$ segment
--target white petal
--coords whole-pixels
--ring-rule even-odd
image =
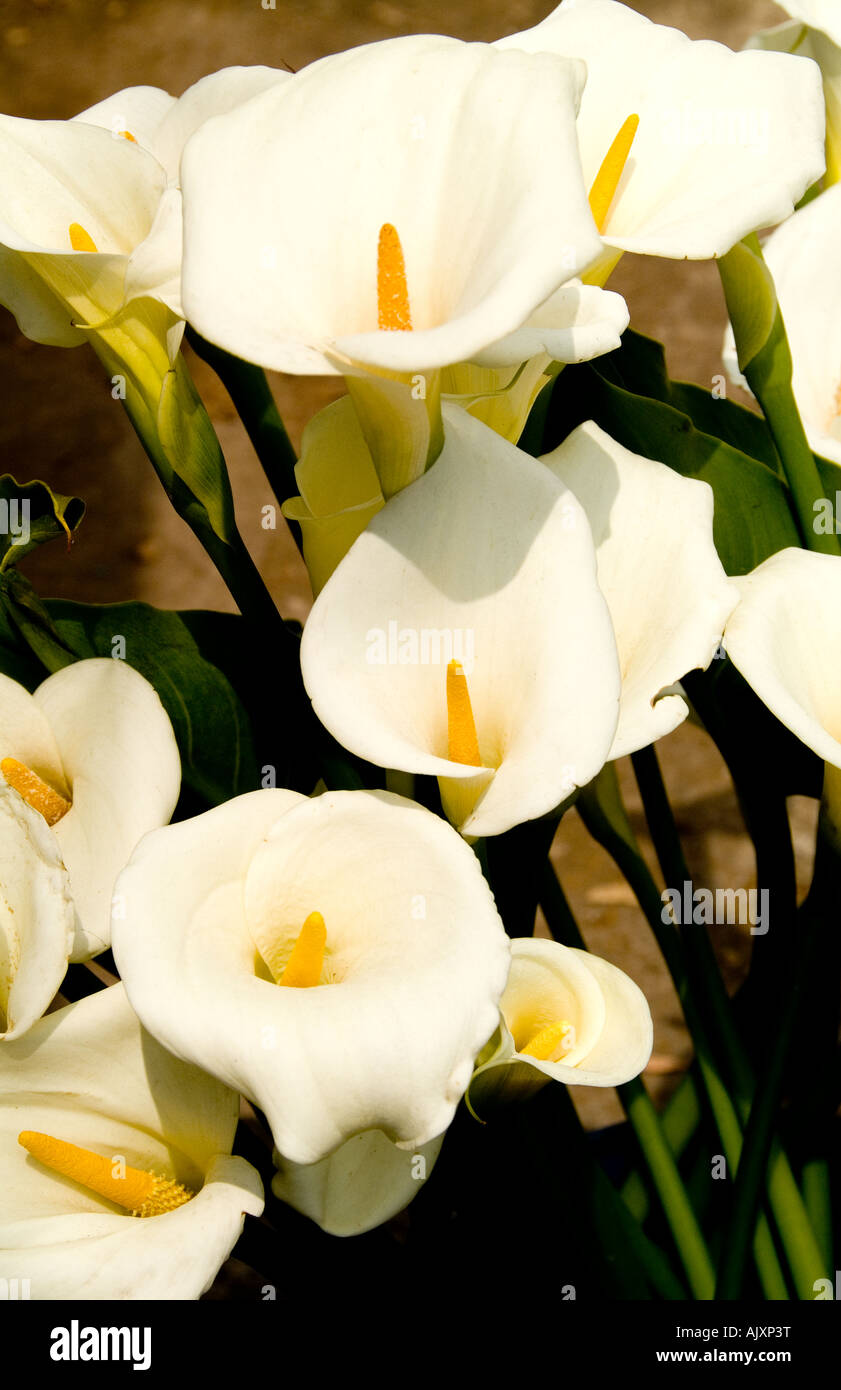
[[[126,139],[126,131],[139,146],[159,157],[156,147],[157,135],[162,122],[167,114],[176,104],[176,99],[163,89],[149,86],[136,86],[122,90],[86,109],[73,118],[74,122],[96,125],[107,129],[115,139]]]
[[[124,294],[127,302],[145,295],[161,300],[180,318],[185,318],[181,303],[182,204],[180,190],[170,188],[163,193],[150,233],[130,256],[126,270]]]
[[[722,255],[746,233],[781,221],[824,169],[824,107],[819,72],[811,62],[782,53],[733,52],[719,43],[689,40],[681,31],[654,24],[629,7],[610,0],[577,0],[561,5],[537,27],[502,40],[498,46],[574,56],[586,61],[588,75],[578,123],[584,179],[590,187],[614,138],[629,114],[640,115],[639,129],[603,231],[604,242],[619,249],[678,258],[704,258]]]
[[[328,793],[309,801],[289,793],[257,792],[146,838],[117,885],[127,904],[127,920],[114,926],[115,954],[133,1005],[163,1043],[238,1088],[266,1113],[278,1150],[294,1163],[315,1164],[360,1130],[381,1129],[390,1140],[413,1150],[444,1131],[470,1078],[474,1057],[493,1030],[509,961],[508,942],[474,855],[445,822],[416,805],[385,793]],[[321,911],[327,924],[329,985],[304,989],[281,988],[257,970],[255,943],[281,934],[290,947],[311,911]],[[290,806],[261,847],[281,798]]]
[[[841,15],[838,10],[836,0],[785,0],[781,7],[790,15],[808,25],[821,30],[838,45],[841,46]]]
[[[59,749],[53,729],[35,697],[19,683],[0,673],[0,758],[13,757],[24,764],[63,795],[67,794],[68,784]]]
[[[180,789],[180,761],[172,727],[154,689],[138,672],[118,659],[96,658],[75,663],[51,675],[37,690],[34,698],[54,734],[72,801],[71,810],[53,827],[70,877],[78,918],[73,960],[83,959],[104,949],[110,942],[109,923],[113,884],[142,834],[169,821]]]
[[[0,1034],[7,1041],[22,1035],[47,1010],[63,979],[74,936],[75,913],[67,874],[61,861],[57,842],[42,816],[26,804],[18,794],[0,781],[0,1020],[5,1031]]]
[[[76,346],[86,341],[86,335],[74,327],[72,313],[57,295],[53,293],[20,253],[0,245],[0,302],[13,313],[22,334],[32,340],[50,346]]]
[[[23,251],[45,251],[65,257],[70,263],[96,265],[91,252],[72,252],[68,229],[72,223],[80,223],[92,238],[100,255],[128,256],[150,230],[166,180],[162,169],[148,153],[98,127],[72,121],[42,121],[0,116],[0,152],[4,173],[0,196],[0,220],[3,245]]]
[[[615,647],[607,609],[595,581],[595,560],[589,528],[576,499],[544,468],[461,411],[445,407],[446,446],[433,468],[374,517],[320,593],[304,629],[301,653],[304,680],[318,716],[344,746],[382,766],[452,778],[474,776],[475,769],[448,760],[445,663],[452,657],[464,664],[484,765],[497,770],[476,810],[460,828],[469,835],[495,834],[552,809],[577,785],[586,784],[605,762],[615,728],[618,688]]]
[[[776,717],[821,758],[841,768],[841,558],[790,548],[771,556],[749,575],[737,581],[742,599],[725,627],[725,648],[734,665]]]
[[[245,358],[285,371],[322,373],[339,371],[328,350],[399,372],[412,372],[466,359],[519,326],[553,291],[597,254],[599,245],[580,175],[574,119],[584,69],[546,55],[528,57],[430,35],[381,42],[322,60],[226,116],[207,122],[185,148],[182,164],[185,210],[184,303],[191,321],[206,336]],[[386,222],[395,225],[403,245],[414,332],[377,330],[376,262],[379,230]]]
[[[792,353],[794,394],[807,431],[816,438],[827,435],[834,439],[836,448],[841,446],[841,266],[838,249],[841,232],[841,185],[836,184],[806,205],[772,234],[763,247],[763,254],[772,273]]]
[[[443,1142],[443,1134],[433,1139],[413,1153],[397,1147],[380,1131],[372,1130],[352,1137],[326,1158],[313,1165],[294,1164],[275,1154],[279,1169],[271,1183],[274,1195],[312,1219],[325,1231],[336,1236],[357,1235],[381,1225],[409,1205],[431,1172]]]
[[[150,147],[167,172],[171,181],[177,181],[182,151],[188,139],[211,117],[224,114],[263,92],[289,81],[292,75],[284,70],[257,65],[229,67],[210,74],[189,87],[167,111],[155,132],[154,143]]]
[[[31,1280],[31,1298],[134,1299],[196,1299],[208,1287],[242,1229],[243,1213],[263,1210],[259,1175],[241,1159],[229,1158],[238,1112],[237,1096],[201,1071],[177,1061],[144,1032],[118,984],[39,1021],[24,1039],[0,1048],[0,1163],[3,1175],[0,1202],[0,1271],[3,1277]],[[127,1164],[164,1173],[200,1191],[185,1205],[161,1216],[137,1219],[30,1158],[16,1140],[23,1128],[44,1132],[106,1155],[122,1156]]]
[[[593,286],[575,282],[561,287],[532,315],[524,326],[476,355],[475,360],[480,366],[497,367],[523,362],[539,354],[545,354],[553,361],[567,363],[587,361],[619,347],[622,334],[629,323],[629,312],[622,296]]]
[[[738,601],[738,589],[727,579],[713,542],[713,492],[706,482],[684,478],[666,465],[635,454],[621,446],[591,421],[577,428],[560,447],[541,460],[573,491],[585,510],[596,543],[599,585],[610,608],[622,674],[619,723],[611,753],[612,759],[639,750],[675,728],[685,718],[689,708],[681,697],[662,693],[694,668],[707,668],[718,646],[728,617]]]

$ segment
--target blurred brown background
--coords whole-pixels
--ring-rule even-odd
[[[531,26],[552,10],[552,0],[457,0],[403,4],[387,0],[277,0],[274,10],[250,0],[0,0],[0,110],[32,118],[66,118],[123,87],[148,83],[178,94],[200,77],[222,66],[257,63],[298,68],[329,52],[403,33],[441,32],[472,40],[489,40]],[[40,347],[21,337],[10,315],[0,309],[0,459],[20,479],[43,478],[59,491],[83,496],[89,510],[70,555],[56,544],[25,565],[31,579],[43,594],[96,602],[138,598],[166,607],[233,607],[201,547],[171,510],[93,355],[85,348],[65,350]],[[566,818],[554,853],[590,946],[628,971],[649,995],[656,1021],[655,1057],[649,1070],[655,1090],[669,1084],[691,1055],[676,998],[627,886],[573,816]],[[720,369],[719,351],[725,319],[716,266],[625,257],[610,284],[627,297],[634,326],[665,341],[672,375],[706,384]],[[704,735],[687,725],[658,746],[697,883],[736,887],[753,884],[753,859],[724,769]],[[309,584],[285,532],[261,530],[261,507],[272,498],[233,409],[212,373],[194,359],[194,372],[220,436],[231,470],[240,528],[285,616],[305,617]],[[714,38],[739,49],[751,33],[786,18],[771,0],[641,0],[632,7],[655,21],[678,26],[695,38]],[[341,380],[275,376],[273,380],[282,414],[296,446],[308,417],[342,390]],[[737,979],[750,945],[746,928],[716,927],[714,942],[731,980]],[[621,1115],[612,1095],[580,1094],[588,1123],[604,1123]],[[812,807],[795,807],[800,859],[806,872]],[[622,767],[623,780],[642,832],[630,769]]]

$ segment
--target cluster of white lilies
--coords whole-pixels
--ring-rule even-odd
[[[394,39],[325,58],[295,74],[267,67],[223,69],[176,97],[134,86],[63,122],[0,117],[0,297],[27,336],[45,345],[93,345],[175,502],[200,499],[217,564],[234,535],[203,444],[180,344],[186,327],[215,348],[268,370],[344,376],[348,393],[310,421],[284,513],[298,530],[316,598],[299,649],[302,680],[320,724],[350,756],[389,771],[389,787],[411,792],[413,775],[437,780],[441,814],[393,790],[264,787],[170,824],[182,782],[178,744],[155,688],[126,661],[78,659],[30,690],[0,674],[0,1276],[30,1280],[32,1298],[198,1298],[265,1201],[259,1173],[233,1151],[240,1095],[264,1115],[274,1147],[273,1193],[337,1235],[367,1231],[407,1206],[435,1161],[462,1098],[478,1111],[551,1082],[615,1087],[640,1075],[652,1050],[652,1018],[638,985],[604,959],[553,940],[508,937],[488,883],[484,841],[554,812],[618,758],[647,748],[687,718],[682,678],[726,652],[771,711],[827,764],[827,819],[832,823],[841,767],[841,555],[788,548],[737,580],[726,575],[713,538],[713,489],[583,423],[539,458],[516,447],[536,400],[565,367],[617,349],[629,312],[604,283],[624,252],[693,260],[725,256],[745,236],[781,222],[766,251],[791,339],[795,392],[814,449],[841,461],[841,205],[837,184],[793,212],[825,172],[825,101],[838,103],[841,31],[827,4],[788,6],[801,19],[740,54],[653,24],[613,0],[566,0],[541,25],[486,46],[435,36]],[[122,982],[48,1014],[68,967],[111,948]],[[828,183],[841,172],[837,124],[830,123]],[[734,314],[733,372],[746,365],[743,330]]]

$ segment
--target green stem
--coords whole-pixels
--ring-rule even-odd
[[[641,1080],[637,1077],[616,1090],[633,1129],[661,1204],[692,1292],[696,1300],[712,1299],[715,1285],[714,1269],[701,1231],[678,1169],[673,1150],[664,1132],[660,1118]],[[541,881],[541,899],[551,930],[562,932],[564,944],[582,949],[587,948],[551,863],[547,859]]]
[[[704,1016],[700,1012],[690,984],[682,944],[671,930],[663,931],[661,896],[640,853],[621,800],[614,768],[608,764],[598,780],[578,798],[578,810],[591,833],[608,851],[627,878],[654,933],[673,978],[695,1045],[699,1066],[730,1170],[736,1173],[742,1148],[741,1124],[746,1119],[750,1104],[742,1102],[738,1114],[719,1073]],[[777,1145],[772,1158],[772,1180],[768,1194],[786,1251],[801,1290],[806,1287],[806,1271],[812,1272],[808,1284],[822,1275],[822,1260],[786,1158]],[[754,1244],[760,1276],[768,1297],[782,1297],[767,1290],[785,1285],[764,1216],[760,1219]],[[716,1026],[727,1020],[725,1035],[717,1039],[725,1055],[731,1051],[738,1083],[749,1079],[748,1095],[752,1094],[752,1076],[737,1033],[725,1010],[715,1008],[712,1020]]]
[[[712,1300],[715,1287],[715,1275],[712,1262],[670,1146],[666,1138],[657,1112],[641,1080],[636,1078],[616,1088],[646,1162],[670,1229],[693,1295],[698,1300]]]
[[[295,471],[296,456],[279,412],[265,373],[260,367],[242,360],[206,340],[193,329],[188,327],[186,337],[192,348],[214,371],[226,389],[238,413],[274,495],[280,504],[298,493]],[[297,527],[292,529],[296,542],[301,545]]]
[[[738,1298],[742,1283],[749,1245],[761,1197],[761,1188],[767,1169],[769,1198],[801,1298],[812,1296],[813,1279],[820,1277],[823,1260],[789,1164],[774,1134],[783,1075],[801,996],[808,978],[812,947],[801,948],[796,985],[788,992],[795,997],[787,1003],[768,1066],[758,1089],[732,1018],[729,1003],[706,933],[683,932],[682,939],[686,947],[692,982],[710,1005],[716,1032],[730,1060],[741,1124],[747,1125],[744,1149],[740,1152],[731,1224],[722,1254],[721,1297]],[[653,747],[634,756],[634,765],[656,851],[667,882],[672,874],[689,880],[689,874]]]

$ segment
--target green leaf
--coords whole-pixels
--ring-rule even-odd
[[[59,637],[77,658],[120,656],[149,680],[156,690],[173,725],[180,752],[185,783],[212,805],[259,786],[248,718],[240,700],[225,675],[204,657],[180,614],[162,611],[138,602],[99,606],[86,605],[60,600],[48,600],[46,606]]]
[[[19,484],[11,474],[1,474],[0,479],[0,574],[38,546],[60,537],[65,539],[69,548],[74,530],[78,527],[85,513],[85,505],[81,498],[54,493],[46,483],[38,480]]]

